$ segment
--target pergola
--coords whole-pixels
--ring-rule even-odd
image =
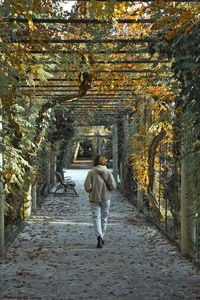
[[[97,76],[107,75],[111,75],[114,81],[121,80],[114,75],[128,75],[131,80],[137,80],[150,74],[153,76],[156,72],[150,68],[135,69],[130,66],[144,64],[150,66],[159,62],[155,59],[134,57],[135,55],[140,56],[144,54],[148,54],[148,43],[152,42],[152,38],[148,37],[140,38],[119,38],[115,37],[86,39],[86,38],[63,38],[56,39],[53,37],[52,39],[34,40],[35,44],[54,44],[62,47],[50,54],[47,50],[41,49],[32,49],[31,52],[36,57],[49,57],[49,64],[54,62],[53,56],[57,54],[61,55],[77,55],[90,54],[95,55],[95,61],[90,61],[88,71],[86,66],[87,62],[82,61],[79,68],[74,68],[70,66],[65,66],[62,68],[54,68],[51,72],[54,76],[48,80],[46,84],[40,84],[40,80],[36,79],[34,88],[36,91],[35,97],[40,97],[44,99],[57,99],[66,97],[66,95],[74,99],[66,104],[65,107],[71,109],[80,116],[87,116],[88,111],[92,111],[102,119],[112,118],[111,122],[120,113],[127,111],[128,105],[134,96],[134,89],[132,84],[124,82],[123,87],[115,92],[100,92],[99,87],[101,80],[96,80],[93,87],[90,88],[85,95],[77,98],[78,88],[77,76],[75,80],[70,77],[70,74],[77,75],[86,70],[89,74]],[[32,20],[34,25],[41,24],[65,26],[71,25],[76,26],[97,26],[112,25],[111,21],[100,20],[96,19],[82,18],[70,18],[66,19],[56,18],[33,18]],[[119,24],[123,24],[127,25],[138,24],[149,25],[155,21],[151,19],[130,19],[126,18],[115,20]],[[10,18],[9,22],[14,22],[28,24],[28,18]],[[11,40],[12,43],[20,42],[26,44],[30,43],[30,40],[21,38],[20,40]],[[75,46],[87,46],[83,49],[79,50],[69,50],[69,47]],[[30,90],[31,86],[22,83],[20,88],[23,88],[25,93],[28,88]],[[117,59],[114,58],[105,60],[103,55],[109,55],[114,56],[117,55]],[[115,45],[114,49],[108,47],[111,44]],[[99,46],[105,48],[105,44],[108,49],[99,49]],[[68,48],[63,50],[62,48],[63,45]],[[143,1],[136,2],[148,2],[147,0]],[[134,48],[129,46],[134,44]],[[63,76],[69,78],[63,79]],[[123,56],[127,56],[126,60]],[[136,1],[129,1],[134,3]],[[136,45],[137,49],[134,49]]]
[[[88,116],[88,112],[92,116],[95,124],[113,124],[113,144],[115,144],[113,152],[116,156],[117,150],[117,131],[116,118],[120,117],[127,121],[126,115],[133,109],[135,101],[142,101],[137,95],[134,90],[134,82],[143,78],[149,77],[154,78],[157,72],[155,69],[156,64],[161,63],[167,63],[167,60],[160,61],[151,57],[148,49],[149,43],[155,43],[152,37],[147,36],[136,38],[125,37],[121,38],[112,34],[101,38],[97,33],[92,39],[78,36],[75,38],[69,38],[62,33],[57,39],[54,35],[51,39],[34,40],[34,45],[29,52],[37,59],[48,59],[48,64],[55,64],[54,56],[59,55],[61,58],[60,64],[63,67],[55,67],[47,71],[52,73],[52,78],[49,78],[45,84],[41,83],[39,79],[34,79],[35,86],[28,85],[22,82],[21,87],[25,93],[32,88],[36,90],[35,97],[52,101],[58,101],[66,98],[65,108],[74,112],[84,124],[84,118]],[[112,26],[112,22],[103,20],[91,19],[82,16],[78,18],[71,17],[67,18],[32,18],[33,25],[42,24],[46,24],[46,26],[60,26],[59,31],[68,33],[69,26],[86,26],[85,28],[96,26]],[[154,21],[151,17],[137,19],[126,18],[115,20],[115,24],[123,24],[127,26],[135,24],[142,24],[142,26],[150,26]],[[104,86],[105,90],[102,90],[101,76],[108,76],[112,77],[112,81],[116,83],[121,80],[120,76],[127,76],[127,79],[120,83],[119,89],[115,90],[109,89],[109,82],[104,82]],[[82,74],[86,76],[96,76],[93,86],[87,82],[87,92],[80,93],[80,83],[77,81]],[[79,61],[78,65],[74,66],[65,61],[67,57],[74,57],[75,54]],[[28,18],[12,18],[7,20],[12,23],[14,22],[28,24]],[[28,44],[32,41],[22,37],[20,40],[11,40],[10,43],[17,43]],[[44,48],[46,44],[57,45],[52,52]],[[96,57],[87,61],[79,58],[86,54]],[[150,2],[147,0],[131,1],[130,2]],[[176,1],[173,2],[187,2],[186,0]],[[117,169],[117,156],[115,158]],[[36,47],[40,45],[44,45],[44,47]],[[124,124],[124,129],[128,126]],[[105,57],[109,55],[108,59]]]
[[[52,52],[45,49],[45,47],[34,47],[29,51],[37,58],[49,58],[49,64],[55,64],[54,56],[60,55],[61,59],[60,64],[63,62],[63,67],[55,67],[49,70],[53,77],[47,80],[45,84],[41,83],[39,79],[34,79],[35,86],[28,85],[22,82],[21,87],[25,93],[32,88],[36,90],[35,97],[59,102],[59,99],[68,99],[68,101],[64,104],[66,108],[72,111],[82,120],[90,114],[93,118],[94,124],[113,124],[113,141],[114,175],[117,177],[118,160],[117,155],[118,150],[117,135],[117,126],[116,119],[120,116],[124,123],[123,127],[126,141],[127,127],[128,120],[127,115],[130,111],[130,105],[134,106],[134,101],[140,101],[143,99],[137,99],[137,95],[134,90],[134,82],[143,78],[156,76],[157,71],[151,67],[159,63],[167,63],[167,61],[159,61],[150,57],[148,50],[149,43],[155,43],[152,37],[147,36],[140,38],[120,38],[116,36],[102,37],[86,38],[65,38],[63,33],[59,38],[52,37],[52,39],[34,40],[35,45],[56,45],[56,49]],[[77,26],[111,26],[113,22],[102,20],[85,18],[82,16],[78,18],[71,17],[67,19],[57,18],[32,18],[33,25],[42,24],[49,26],[59,26],[67,32],[69,25]],[[149,26],[155,21],[149,17],[137,19],[127,18],[115,20],[115,24],[123,24],[127,26],[135,24],[142,24],[142,26]],[[120,80],[120,76],[127,75],[128,80],[121,83],[119,89],[115,90],[109,89],[109,82],[104,84],[105,91],[100,89],[101,85],[101,76],[110,75],[115,83]],[[80,85],[78,81],[78,75],[83,74],[97,77],[92,85],[80,96]],[[86,54],[95,56],[95,60],[90,59],[90,61],[80,60],[78,67],[65,63],[65,58],[76,55],[79,57]],[[10,18],[9,22],[14,22],[28,24],[28,19],[24,18]],[[29,44],[31,41],[25,38],[18,40],[11,40],[10,43],[18,43]],[[147,0],[131,1],[130,2],[150,2]],[[111,55],[108,60],[103,57],[107,55]],[[187,2],[186,0],[176,1],[173,2]],[[126,2],[126,0],[118,2]],[[81,0],[84,2],[88,0]]]
[[[167,61],[160,61],[149,57],[148,45],[155,42],[151,37],[133,38],[117,38],[119,37],[99,38],[97,34],[97,38],[90,39],[82,38],[57,38],[38,40],[34,40],[35,45],[46,44],[58,45],[58,49],[52,52],[44,49],[39,49],[33,48],[30,52],[36,57],[49,57],[49,64],[56,62],[53,58],[55,54],[64,55],[77,55],[90,54],[95,55],[95,61],[89,61],[89,63],[85,61],[80,62],[79,67],[64,65],[63,68],[55,68],[49,71],[53,74],[53,78],[47,80],[46,84],[40,84],[40,79],[34,79],[35,84],[34,88],[36,91],[35,97],[39,97],[45,99],[63,99],[67,96],[72,100],[67,102],[65,107],[72,110],[80,116],[86,116],[88,111],[92,111],[101,118],[114,118],[120,113],[127,113],[127,109],[132,101],[138,97],[134,92],[133,82],[149,76],[152,78],[156,75],[156,71],[152,67],[159,63],[167,63]],[[76,74],[85,73],[92,75],[101,76],[106,74],[112,76],[114,81],[121,80],[114,75],[127,75],[132,83],[126,82],[115,92],[100,92],[99,87],[101,80],[95,80],[94,85],[82,96],[77,95],[79,91],[79,85]],[[54,25],[65,26],[71,25],[76,26],[97,26],[112,25],[111,21],[84,18],[82,15],[80,18],[32,18],[33,24],[45,24],[49,26]],[[123,24],[128,26],[134,24],[140,24],[150,26],[155,20],[147,18],[133,19],[126,18],[115,20],[115,24]],[[28,24],[29,20],[26,18],[11,18],[6,21],[11,23],[15,22],[17,23]],[[21,38],[20,40],[10,40],[10,43],[18,43],[27,44],[32,42],[28,39]],[[136,1],[132,0],[117,1],[120,2],[130,2],[134,3],[145,2],[150,2],[147,0],[140,0]],[[33,87],[22,82],[21,85],[25,92]],[[106,60],[101,57],[108,54],[113,56],[117,55],[117,59],[114,58]],[[131,66],[148,65],[150,68],[135,68]],[[71,49],[75,46],[77,47],[85,45],[87,47],[77,50]],[[188,2],[185,0],[175,0],[172,2]],[[99,45],[104,46],[108,49],[98,49]],[[116,46],[113,49],[108,47],[111,44]],[[86,2],[89,0],[82,0],[79,2]],[[106,0],[97,0],[101,2]],[[66,48],[64,51],[62,45]],[[146,55],[145,59],[142,55]]]

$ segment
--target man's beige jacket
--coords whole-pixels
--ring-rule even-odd
[[[111,196],[111,193],[106,186],[102,177],[98,173],[102,172],[101,173],[106,181],[111,190],[115,189],[116,187],[116,182],[111,172],[106,166],[98,165],[88,172],[87,176],[85,180],[84,185],[85,191],[89,193],[89,201],[92,202],[98,202],[102,201],[109,200]]]

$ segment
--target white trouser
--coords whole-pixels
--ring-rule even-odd
[[[103,238],[106,231],[108,215],[109,215],[110,201],[111,200],[105,200],[107,201],[97,202],[92,202],[90,203],[91,205],[92,216],[95,230],[95,233],[98,238],[99,235]]]

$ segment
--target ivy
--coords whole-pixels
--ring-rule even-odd
[[[35,175],[38,164],[38,157],[42,149],[48,148],[50,144],[57,145],[61,152],[75,133],[75,126],[74,117],[72,113],[64,109],[65,104],[73,100],[83,97],[92,86],[94,81],[100,82],[97,92],[112,93],[125,88],[128,83],[130,87],[130,95],[127,107],[131,113],[135,129],[130,141],[131,157],[134,171],[142,186],[147,192],[152,170],[148,164],[149,160],[155,171],[158,171],[157,147],[153,143],[157,137],[162,137],[163,150],[168,140],[170,146],[169,155],[173,144],[174,119],[178,116],[185,127],[185,142],[192,145],[192,151],[198,151],[199,126],[199,44],[198,40],[199,32],[198,11],[200,5],[196,3],[190,4],[173,3],[169,1],[154,1],[147,3],[120,2],[115,0],[103,2],[93,0],[89,2],[77,2],[71,14],[75,18],[95,18],[111,22],[101,25],[73,25],[44,24],[34,24],[33,17],[55,17],[59,16],[68,17],[59,7],[60,1],[35,0],[31,1],[26,1],[9,1],[5,4],[0,6],[0,46],[2,54],[0,61],[0,97],[4,112],[4,138],[3,145],[5,160],[4,174],[6,179],[7,195],[14,199],[16,190],[22,194],[16,196],[18,200],[25,198],[30,184]],[[137,75],[129,73],[112,73],[113,64],[108,63],[109,60],[127,59],[149,59],[151,55],[142,52],[142,47],[130,42],[128,45],[111,43],[107,44],[100,43],[76,44],[71,47],[67,45],[44,44],[41,40],[55,38],[77,39],[77,36],[97,41],[107,38],[136,38],[151,37],[154,41],[149,44],[149,52],[156,61],[159,53],[160,63],[154,62],[150,67],[152,72]],[[59,76],[63,79],[77,79],[79,91],[74,96],[68,95],[60,97],[52,93],[50,98],[38,97],[34,81],[38,79],[40,88],[54,75],[55,68],[63,68],[70,71],[74,69],[82,72],[69,72]],[[115,65],[117,70],[140,71],[149,68],[149,64],[144,63],[134,64]],[[116,23],[118,18],[129,18],[135,20],[146,18],[154,18],[155,24],[132,23],[128,25]],[[7,21],[7,17],[20,17],[28,19],[28,24]],[[63,124],[57,124],[59,119],[54,114],[57,106],[64,114]],[[112,54],[113,50],[124,50],[128,51],[124,55]],[[90,73],[94,69],[110,71],[106,73]],[[88,119],[96,117],[97,112],[89,112]],[[17,43],[22,38],[31,41],[25,44]],[[47,54],[32,54],[34,50],[47,52]],[[71,56],[66,53],[57,53],[61,51],[75,51]],[[135,52],[141,49],[141,53],[135,55],[128,53],[129,50]],[[99,60],[105,60],[105,65],[99,64]],[[97,51],[104,51],[99,56],[95,55]],[[22,83],[28,86],[22,89]],[[13,169],[10,161],[10,157],[13,161]],[[167,63],[161,60],[168,58]],[[111,102],[105,100],[105,105]],[[149,152],[153,148],[155,152]],[[166,134],[161,135],[164,130]]]

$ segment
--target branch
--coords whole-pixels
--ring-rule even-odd
[[[80,98],[84,96],[91,87],[92,79],[92,75],[87,72],[83,72],[85,73],[80,73],[79,76],[79,80],[80,84],[79,87],[78,98]]]
[[[57,104],[61,104],[59,105],[65,104],[72,101],[77,100],[83,97],[91,87],[92,79],[92,75],[86,72],[79,74],[79,83],[80,81],[79,90],[77,96],[78,97],[71,96],[67,96],[62,98],[58,96],[53,98],[51,101],[44,104],[39,112],[38,117],[36,121],[37,131],[36,135],[34,139],[34,142],[38,149],[42,137],[43,135],[44,127],[42,126],[43,122],[47,119],[47,111],[51,108],[52,108]]]
[[[11,109],[10,101],[9,100],[10,98],[5,97],[7,98],[2,97],[2,99],[1,97],[2,103],[5,109],[7,114],[6,114],[10,123],[14,129],[16,138],[19,140],[21,140],[23,136],[19,125],[14,119]],[[16,145],[12,145],[15,147],[16,147]],[[16,143],[16,140],[15,141]]]
[[[155,157],[157,149],[158,146],[161,140],[162,140],[166,133],[166,131],[162,128],[160,133],[156,136],[153,139],[150,145],[148,152],[148,175],[149,181],[147,189],[147,191],[153,191],[154,177],[154,169]]]

